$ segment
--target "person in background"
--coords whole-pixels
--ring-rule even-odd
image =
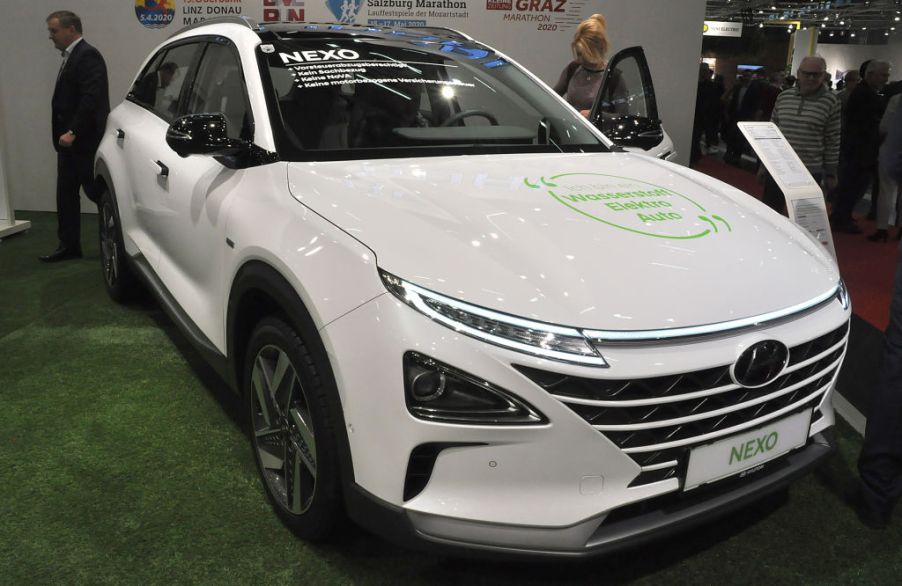
[[[842,111],[845,112],[849,97],[857,86],[861,79],[859,72],[854,70],[849,70],[844,76],[842,80],[844,84],[843,89],[837,93],[841,103]]]
[[[776,124],[808,170],[819,184],[823,180],[827,189],[832,189],[836,183],[840,144],[840,101],[823,83],[827,63],[821,56],[806,56],[801,62],[797,71],[798,86],[782,92],[777,98],[770,121]],[[785,196],[775,182],[766,172],[763,166],[759,170],[759,179],[764,181],[763,202],[779,213],[785,213]]]
[[[740,166],[742,153],[747,149],[748,144],[737,125],[738,122],[754,120],[757,109],[760,92],[765,84],[761,79],[753,79],[750,73],[746,71],[741,71],[734,85],[725,97],[727,103],[726,118],[727,122],[725,140],[727,144],[727,149],[723,159],[729,164]]]
[[[897,203],[898,184],[879,162],[884,158],[884,149],[889,147],[888,142],[884,140],[881,145],[878,163],[879,198],[876,211],[877,229],[874,233],[868,236],[868,240],[875,242],[886,242],[888,238],[888,229],[890,216],[894,214]],[[897,112],[900,99],[902,99],[902,95],[896,94],[889,99],[879,126],[881,141],[887,136]],[[896,235],[897,240],[902,238],[902,227]],[[895,222],[898,226],[900,218],[896,212]]]
[[[57,180],[58,248],[51,253],[40,257],[41,262],[53,262],[82,257],[80,238],[80,188],[84,187],[86,195],[95,202],[99,199],[94,186],[93,173],[94,155],[103,135],[107,116],[110,110],[107,71],[105,62],[99,51],[82,38],[82,22],[77,15],[69,11],[55,11],[45,19],[50,39],[63,56],[52,99],[52,136],[57,155]]]
[[[712,103],[710,109],[704,113],[705,119],[705,141],[709,154],[713,151],[717,150],[720,141],[719,136],[723,114],[722,98],[725,91],[725,87],[723,75],[714,73],[712,84]]]
[[[792,75],[788,75],[784,80],[783,85],[783,91],[790,88],[795,87],[797,79]]]
[[[719,108],[719,97],[716,93],[716,89],[711,78],[711,71],[708,63],[700,62],[699,69],[697,90],[690,160],[690,166],[694,166],[700,159],[702,155],[701,146],[701,141],[705,134],[705,130],[709,110]]]
[[[878,215],[881,204],[884,185],[888,187],[895,183],[885,183],[878,163],[876,171],[872,177],[871,201],[867,217],[870,220],[879,220]],[[880,94],[887,109],[890,102],[897,94],[902,93],[902,81],[894,81],[886,84],[881,91]],[[886,135],[887,130],[884,126],[885,112],[884,116],[881,120],[880,133],[881,141]],[[887,202],[891,207],[895,205],[896,197],[895,190],[889,196],[891,199]]]
[[[759,121],[769,121],[771,117],[777,98],[783,90],[782,85],[786,74],[782,71],[776,71],[769,74],[767,85],[763,86],[760,93],[758,107],[756,114],[755,119]]]
[[[898,254],[888,324],[885,332],[882,363],[877,385],[873,393],[868,411],[865,436],[858,462],[859,478],[844,496],[863,524],[874,529],[885,529],[889,524],[893,510],[902,495],[902,254]],[[880,153],[880,166],[897,183],[902,182],[902,116],[894,116],[889,125],[889,134]]]
[[[588,116],[598,93],[607,61],[609,42],[606,29],[606,21],[602,14],[593,14],[578,25],[571,44],[574,60],[566,66],[553,89],[584,115]]]
[[[873,60],[867,63],[863,79],[850,95],[847,105],[841,145],[841,163],[839,173],[839,183],[836,190],[836,202],[830,218],[833,231],[857,234],[862,231],[855,222],[852,215],[854,208],[869,186],[876,171],[879,145],[879,126],[884,110],[884,102],[879,93],[887,83],[890,73],[890,63],[883,61]]]
[[[850,70],[844,75],[843,79],[844,85],[843,89],[836,94],[840,100],[841,108],[841,137],[844,128],[846,115],[846,107],[849,97],[862,78],[860,74],[857,70]],[[827,201],[832,202],[836,201],[835,187],[827,192]],[[841,147],[840,164],[840,168],[842,168],[842,149]]]

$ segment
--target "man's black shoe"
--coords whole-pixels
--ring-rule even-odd
[[[886,529],[890,522],[891,514],[887,511],[883,511],[877,510],[870,506],[865,499],[860,485],[856,484],[847,489],[844,495],[844,499],[849,506],[854,510],[861,523],[872,529],[881,530]]]
[[[60,245],[55,251],[47,255],[38,257],[41,262],[51,263],[65,260],[82,258],[82,252],[80,248],[73,248]]]

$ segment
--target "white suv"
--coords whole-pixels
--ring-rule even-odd
[[[831,395],[847,344],[850,307],[836,264],[817,242],[749,196],[710,178],[654,157],[625,152],[512,59],[455,31],[312,24],[257,25],[228,18],[184,29],[149,55],[126,100],[113,110],[95,167],[104,186],[100,232],[106,285],[112,298],[122,301],[140,279],[229,384],[246,398],[250,437],[265,490],[282,520],[305,539],[322,538],[347,514],[360,524],[400,542],[462,553],[589,556],[691,525],[786,485],[830,454]],[[614,61],[592,118],[624,140],[656,145],[652,93],[640,51]]]

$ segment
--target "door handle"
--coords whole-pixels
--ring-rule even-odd
[[[156,163],[156,164],[159,168],[158,174],[164,177],[168,177],[169,175],[169,167],[159,160],[158,160],[154,162]]]
[[[116,135],[117,139],[124,139],[125,137],[125,132],[121,128],[117,128],[116,131]]]

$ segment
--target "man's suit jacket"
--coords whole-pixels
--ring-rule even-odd
[[[843,134],[841,141],[841,159],[854,163],[858,166],[872,166],[877,164],[880,141],[879,129],[880,123],[885,107],[885,100],[867,84],[863,79],[850,94],[844,114]]]
[[[92,154],[97,148],[103,135],[107,116],[110,110],[107,71],[104,60],[98,50],[82,39],[73,49],[57,79],[52,100],[52,138],[55,149],[59,150],[58,137],[71,129],[77,135],[72,147],[73,151]]]

